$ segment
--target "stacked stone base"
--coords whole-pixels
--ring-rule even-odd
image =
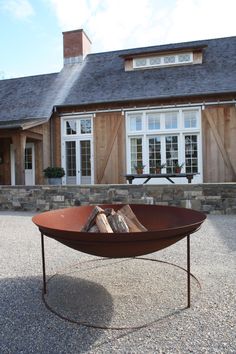
[[[129,204],[139,203],[144,204],[170,205],[190,208],[212,214],[236,214],[236,183],[226,183],[222,184],[197,184],[180,185],[176,184],[170,185],[93,185],[67,186],[34,186],[30,187],[26,186],[0,186],[0,210],[41,211],[68,207],[76,205],[101,204],[116,204],[120,203]]]

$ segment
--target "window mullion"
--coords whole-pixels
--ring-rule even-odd
[[[179,134],[178,149],[178,155],[179,159],[178,157],[179,164],[180,164],[184,163],[183,169],[185,170],[185,148],[184,139],[184,135],[181,131]]]
[[[162,165],[164,163],[166,163],[166,150],[165,141],[165,137],[163,134],[161,137],[161,161]]]

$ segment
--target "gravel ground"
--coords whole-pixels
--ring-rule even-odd
[[[61,315],[73,321],[106,327],[144,327],[139,328],[113,329],[98,329],[67,321],[57,316],[46,308],[41,295],[42,283],[40,235],[36,227],[31,221],[32,214],[24,212],[0,212],[0,354],[41,353],[45,354],[74,353],[153,353],[167,354],[236,353],[236,216],[209,216],[199,231],[191,236],[191,271],[198,279],[202,288],[192,277],[192,304],[190,309],[186,309],[186,272],[167,263],[154,262],[133,259],[117,260],[102,260],[70,249],[51,239],[45,238],[46,265],[47,275],[50,280],[48,284],[48,293],[45,299],[48,305]],[[167,249],[147,256],[184,267],[186,263],[186,239]]]

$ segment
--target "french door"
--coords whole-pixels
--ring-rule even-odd
[[[25,149],[25,185],[35,185],[35,159],[34,144],[32,143],[27,143]]]
[[[91,139],[76,139],[72,140],[64,141],[62,145],[64,152],[62,156],[62,161],[66,174],[63,180],[64,184],[92,184],[92,148]]]

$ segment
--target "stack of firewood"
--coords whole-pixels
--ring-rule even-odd
[[[137,232],[142,232],[148,230],[140,223],[129,205],[124,206],[116,212],[113,208],[102,209],[101,207],[95,206],[90,215],[86,223],[82,229],[81,232],[106,233],[114,233]]]

